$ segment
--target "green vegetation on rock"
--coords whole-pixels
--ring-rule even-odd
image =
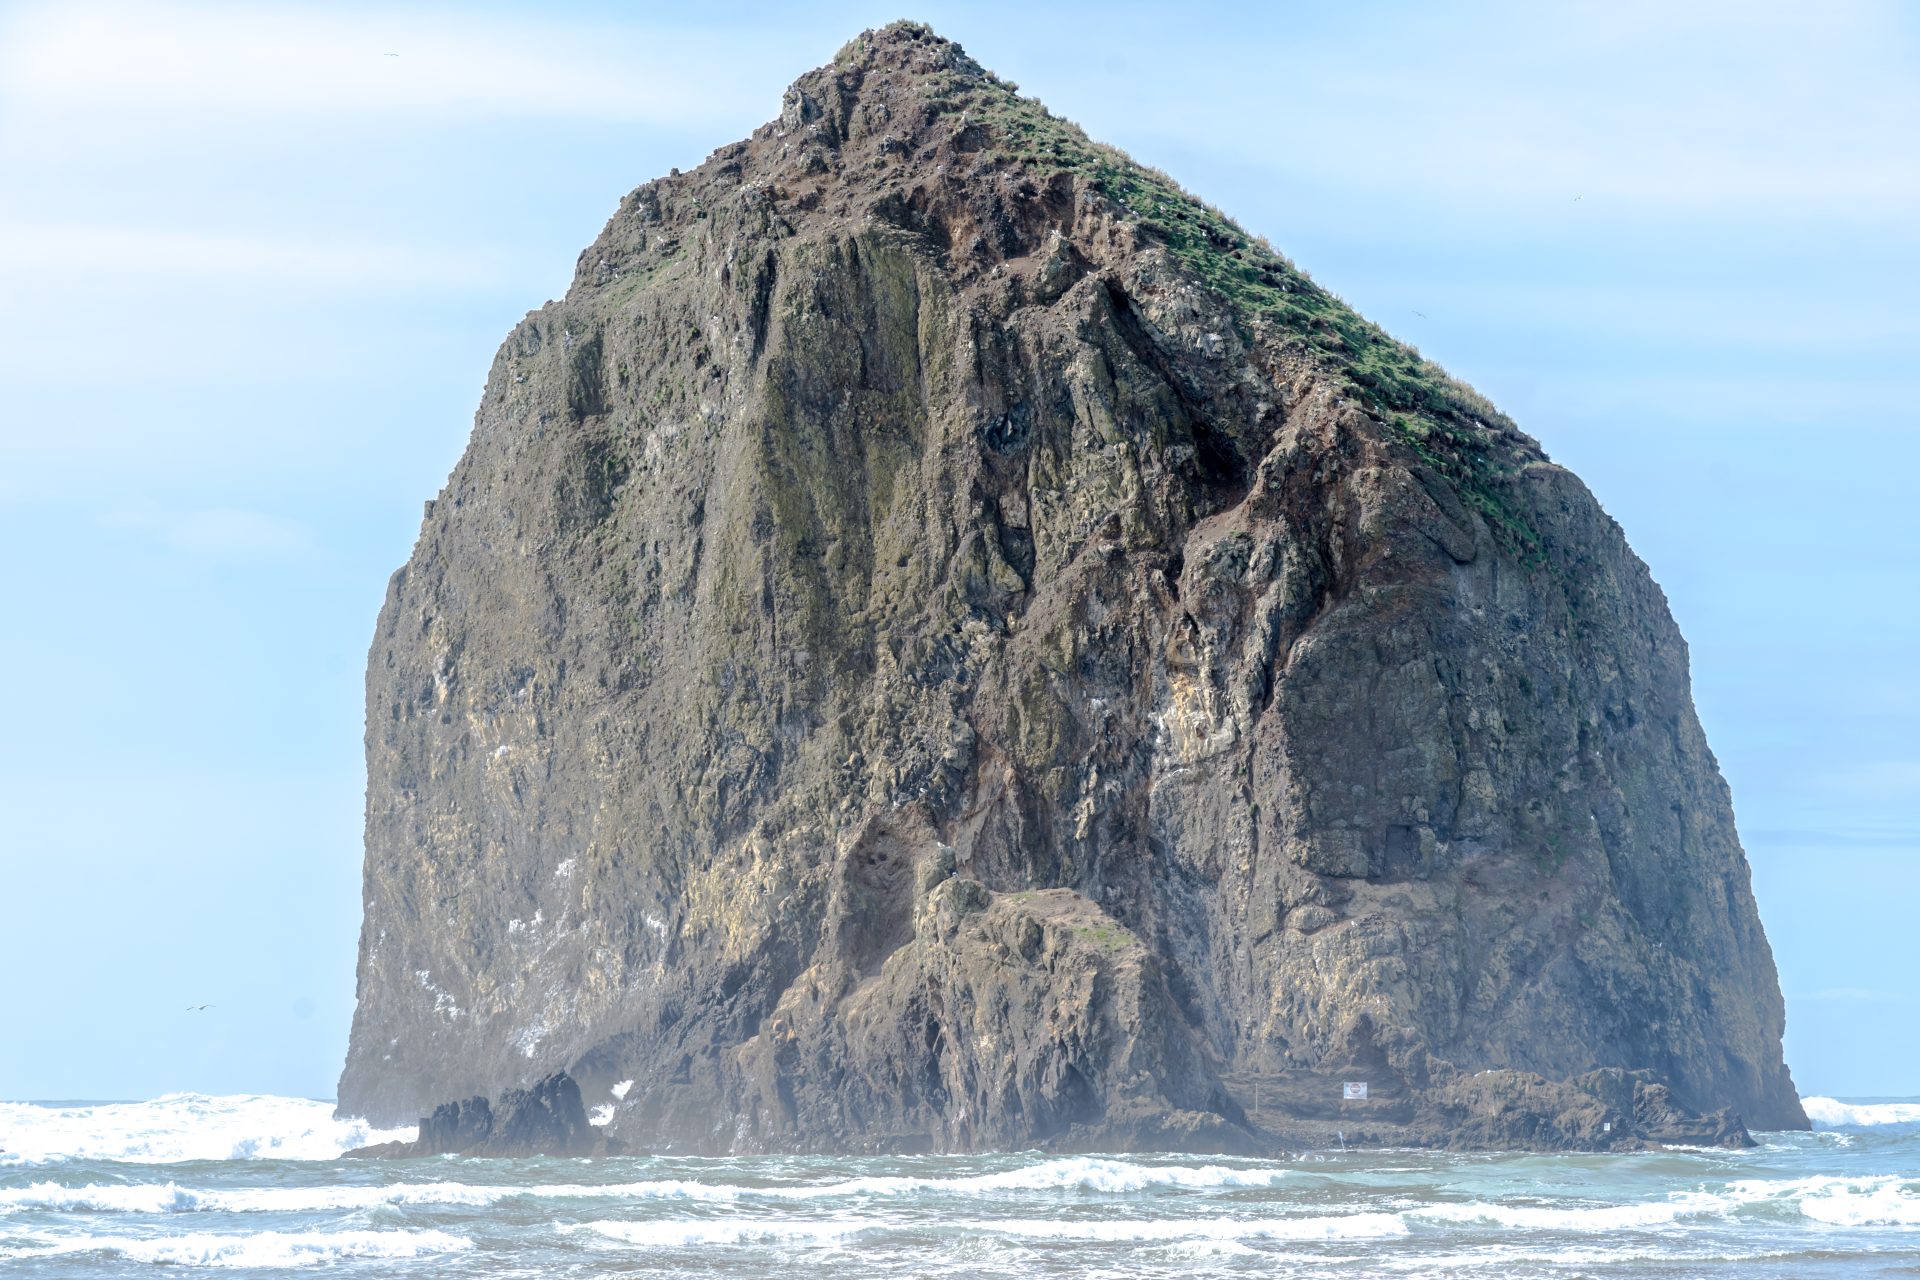
[[[1380,416],[1389,415],[1400,437],[1429,465],[1455,483],[1469,504],[1486,517],[1496,533],[1537,554],[1541,540],[1525,514],[1501,495],[1505,481],[1537,453],[1517,445],[1513,423],[1478,392],[1390,335],[1318,284],[1283,255],[1157,169],[1140,164],[1116,147],[1094,141],[1075,123],[1052,114],[1040,101],[1019,96],[1015,86],[988,74],[980,79],[951,73],[929,79],[928,101],[945,113],[961,113],[991,129],[998,149],[1010,163],[1072,174],[1085,180],[1132,216],[1149,240],[1163,245],[1180,269],[1228,303],[1244,340],[1256,337],[1245,326],[1271,326],[1347,378],[1355,397]]]

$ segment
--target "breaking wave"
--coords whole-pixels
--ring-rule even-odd
[[[484,1207],[512,1198],[574,1198],[734,1200],[746,1189],[679,1181],[614,1184],[477,1185],[455,1182],[406,1183],[366,1186],[278,1187],[202,1190],[167,1184],[94,1184],[71,1187],[48,1181],[17,1189],[0,1189],[0,1213],[39,1209],[155,1214],[191,1212],[260,1212],[273,1213],[365,1210],[385,1205]]]
[[[1850,1179],[1825,1177],[1734,1182],[1722,1192],[1685,1192],[1657,1202],[1620,1205],[1565,1206],[1470,1202],[1430,1205],[1389,1212],[1374,1209],[1300,1216],[1233,1216],[1133,1219],[1027,1218],[943,1219],[932,1229],[969,1236],[1004,1236],[1036,1241],[1192,1245],[1202,1252],[1237,1253],[1237,1242],[1378,1240],[1467,1226],[1491,1226],[1519,1236],[1570,1234],[1604,1236],[1669,1228],[1687,1219],[1734,1218],[1751,1209],[1795,1212],[1812,1221],[1848,1227],[1920,1225],[1920,1197],[1913,1182],[1888,1176]],[[562,1228],[648,1249],[786,1240],[833,1241],[900,1228],[900,1222],[884,1218],[817,1220],[736,1217],[722,1218],[587,1222]]]
[[[1290,1175],[1288,1170],[1272,1167],[1148,1165],[1113,1158],[1078,1157],[1050,1160],[1029,1167],[969,1176],[938,1178],[903,1176],[858,1178],[808,1186],[774,1189],[756,1193],[792,1198],[858,1195],[898,1195],[920,1193],[988,1194],[1009,1191],[1056,1191],[1079,1190],[1108,1194],[1122,1194],[1159,1188],[1202,1190],[1269,1187]]]
[[[1608,1232],[1664,1226],[1686,1216],[1722,1214],[1737,1207],[1732,1199],[1709,1195],[1690,1195],[1663,1202],[1583,1207],[1513,1205],[1481,1202],[1430,1206],[1408,1212],[1410,1216],[1430,1223],[1487,1224],[1518,1230],[1573,1232]]]
[[[992,1220],[952,1224],[962,1231],[1007,1234],[1039,1239],[1134,1243],[1192,1240],[1237,1241],[1251,1239],[1267,1239],[1295,1241],[1380,1239],[1410,1234],[1402,1214],[1381,1212],[1356,1213],[1294,1217],[1131,1220]]]
[[[1920,1099],[1847,1103],[1815,1097],[1806,1106],[1829,1136],[1781,1135],[1755,1151],[1567,1156],[1306,1152],[1284,1160],[1030,1153],[1000,1156],[470,1158],[321,1163],[351,1147],[410,1136],[332,1117],[328,1103],[292,1099],[175,1094],[146,1103],[0,1107],[0,1274],[134,1276],[165,1265],[205,1274],[325,1274],[351,1280],[450,1270],[485,1278],[618,1270],[666,1275],[698,1266],[743,1274],[799,1274],[795,1267],[846,1265],[895,1280],[997,1268],[1174,1280],[1226,1273],[1329,1274],[1338,1266],[1377,1276],[1562,1274],[1748,1276],[1792,1280],[1839,1257],[1908,1266],[1920,1258]]]
[[[1282,1218],[1226,1218],[1131,1220],[1023,1219],[950,1220],[939,1224],[940,1231],[968,1236],[1000,1235],[1032,1240],[1133,1243],[1266,1239],[1299,1241],[1376,1239],[1409,1234],[1400,1216],[1388,1212]],[[730,1218],[641,1222],[599,1221],[562,1227],[567,1232],[589,1232],[626,1244],[654,1248],[747,1243],[774,1240],[842,1241],[866,1233],[899,1230],[901,1223],[881,1219],[828,1221],[758,1218]]]
[[[602,1221],[562,1226],[562,1232],[586,1232],[621,1243],[648,1248],[667,1248],[769,1241],[806,1241],[821,1243],[839,1241],[886,1224],[874,1222],[845,1222],[742,1218],[738,1219],[676,1220],[648,1222]]]
[[[599,1184],[480,1185],[450,1181],[363,1186],[279,1187],[201,1190],[176,1184],[94,1184],[70,1186],[50,1181],[0,1190],[0,1213],[37,1209],[154,1214],[192,1212],[301,1212],[368,1209],[383,1205],[486,1206],[510,1199],[614,1199],[728,1202],[748,1199],[805,1200],[916,1195],[982,1195],[1026,1191],[1085,1191],[1103,1194],[1121,1194],[1161,1188],[1199,1190],[1269,1187],[1287,1175],[1282,1169],[1145,1165],[1122,1160],[1090,1157],[1052,1160],[1021,1169],[961,1177],[864,1177],[801,1185],[744,1186],[675,1179]]]
[[[471,1249],[470,1240],[438,1231],[385,1231],[261,1232],[239,1235],[195,1233],[156,1238],[113,1236],[45,1236],[28,1245],[0,1247],[0,1259],[29,1260],[61,1256],[103,1254],[151,1264],[208,1267],[285,1268],[324,1265],[350,1260],[415,1258]]]
[[[1870,1103],[1846,1103],[1830,1097],[1818,1096],[1801,1099],[1803,1107],[1816,1129],[1823,1129],[1920,1124],[1920,1103],[1910,1102]]]
[[[746,1186],[671,1179],[619,1183],[486,1185],[451,1181],[359,1186],[194,1188],[173,1183],[67,1185],[51,1181],[0,1190],[0,1214],[31,1211],[94,1212],[146,1215],[210,1212],[259,1213],[362,1211],[384,1206],[485,1207],[512,1200],[663,1201],[722,1203],[749,1201],[816,1201],[908,1196],[979,1196],[1040,1191],[1125,1193],[1158,1187],[1206,1190],[1272,1186],[1286,1171],[1254,1168],[1150,1166],[1112,1159],[1074,1158],[989,1174],[945,1178],[876,1176],[804,1185]],[[1663,1200],[1609,1205],[1545,1205],[1480,1201],[1432,1204],[1385,1214],[1367,1212],[1314,1218],[1220,1219],[1209,1228],[1204,1220],[1176,1219],[1069,1224],[1045,1220],[1010,1219],[970,1224],[978,1231],[1017,1235],[1057,1233],[1065,1238],[1167,1240],[1227,1233],[1223,1238],[1303,1232],[1312,1238],[1329,1238],[1339,1230],[1378,1235],[1391,1217],[1401,1232],[1408,1226],[1486,1225],[1518,1231],[1605,1232],[1656,1229],[1689,1218],[1729,1216],[1753,1207],[1785,1210],[1834,1225],[1920,1225],[1920,1182],[1888,1175],[1856,1178],[1749,1179],[1730,1182],[1722,1190],[1677,1192]],[[686,1223],[658,1222],[644,1225],[671,1234]],[[857,1219],[848,1230],[866,1229]]]
[[[378,1129],[361,1120],[336,1120],[329,1102],[256,1095],[214,1096],[175,1092],[147,1102],[94,1104],[59,1107],[20,1103],[0,1103],[0,1164],[32,1164],[81,1159],[150,1163],[249,1159],[326,1160],[360,1145],[413,1138],[414,1128]]]

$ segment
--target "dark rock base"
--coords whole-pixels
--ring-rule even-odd
[[[460,1154],[497,1157],[517,1157],[537,1155],[578,1156],[607,1152],[607,1145],[587,1121],[577,1083],[563,1071],[549,1076],[529,1088],[505,1090],[496,1104],[481,1096],[445,1103],[420,1121],[418,1138],[412,1142],[394,1142],[353,1149],[343,1154],[349,1158],[376,1157],[398,1158]]]
[[[1605,1069],[1560,1082],[1509,1070],[1455,1076],[1419,1091],[1384,1082],[1365,1099],[1337,1100],[1343,1082],[1312,1073],[1239,1078],[1226,1083],[1241,1116],[1130,1114],[1123,1108],[1095,1122],[1069,1125],[1038,1146],[1054,1152],[1172,1152],[1255,1156],[1333,1147],[1554,1151],[1634,1151],[1672,1146],[1744,1148],[1756,1145],[1741,1118],[1725,1110],[1702,1116],[1684,1109],[1648,1073]],[[565,1073],[554,1073],[530,1089],[505,1091],[496,1106],[481,1096],[443,1104],[421,1122],[418,1140],[363,1147],[344,1153],[349,1158],[403,1158],[455,1154],[496,1157],[646,1154],[593,1128],[585,1117],[578,1084]],[[835,1153],[919,1154],[942,1149],[932,1135],[910,1137],[878,1152],[870,1135],[851,1134],[827,1149]],[[723,1149],[669,1142],[660,1149],[678,1154],[729,1154]]]

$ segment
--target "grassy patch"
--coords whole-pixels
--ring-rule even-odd
[[[1138,940],[1131,932],[1115,924],[1103,921],[1092,925],[1076,926],[1074,932],[1077,937],[1110,954],[1120,952]]]
[[[1036,100],[1020,98],[1006,82],[951,74],[934,78],[928,89],[929,102],[943,112],[964,112],[991,130],[1005,159],[1035,170],[1075,173],[1128,212],[1148,239],[1160,243],[1183,271],[1227,302],[1244,339],[1257,338],[1260,330],[1275,329],[1343,377],[1351,395],[1392,424],[1400,438],[1432,468],[1452,481],[1464,501],[1484,515],[1497,534],[1537,556],[1541,540],[1523,513],[1504,494],[1509,479],[1533,455],[1517,442],[1512,423],[1484,397],[1388,334],[1313,281],[1289,260],[1158,170],[1138,164],[1120,150],[1091,140],[1076,124],[1052,115]]]

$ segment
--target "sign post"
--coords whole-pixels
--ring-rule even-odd
[[[1343,1100],[1366,1100],[1368,1096],[1368,1082],[1350,1082],[1343,1082]]]

